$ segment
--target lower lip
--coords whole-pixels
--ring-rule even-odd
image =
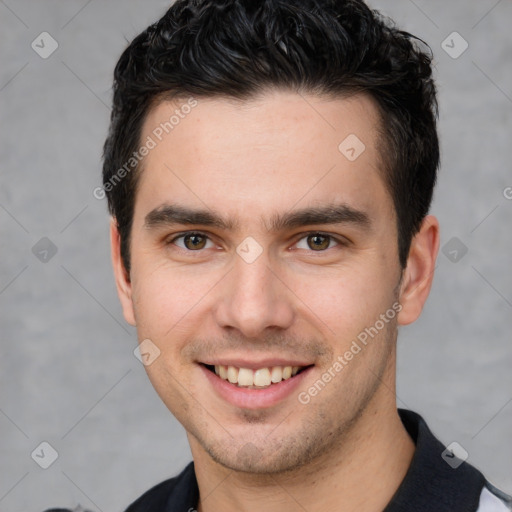
[[[201,364],[199,366],[214,389],[220,397],[234,406],[243,409],[260,409],[272,407],[291,395],[295,392],[312,368],[310,366],[296,375],[280,382],[261,389],[254,389],[239,387],[221,378]]]

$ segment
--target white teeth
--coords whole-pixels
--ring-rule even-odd
[[[276,366],[274,367],[272,367],[271,374],[271,380],[273,383],[277,383],[281,381],[282,379],[282,367]]]
[[[254,375],[252,370],[245,368],[240,368],[238,374],[238,382],[239,386],[252,386],[254,383]]]
[[[215,366],[215,368],[219,367],[219,374],[218,374],[222,379],[227,380],[228,378],[228,371],[226,366],[222,365],[218,366]]]
[[[230,382],[234,384],[238,382],[238,370],[237,368],[232,366],[228,366],[227,374],[227,378],[229,381]]]
[[[261,368],[263,369],[259,369],[254,372],[254,385],[257,386],[263,387],[264,386],[269,386],[271,383],[271,377],[270,372],[268,368]]]
[[[221,378],[241,387],[266,387],[288,379],[298,373],[301,367],[295,366],[282,366],[266,367],[255,370],[244,368],[238,368],[233,366],[215,365],[214,369],[216,374]]]

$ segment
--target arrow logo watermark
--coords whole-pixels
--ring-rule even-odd
[[[366,147],[364,143],[354,134],[350,134],[339,144],[338,149],[349,161],[353,162],[365,151]]]
[[[50,57],[57,49],[59,45],[57,41],[47,32],[42,32],[32,41],[31,46],[32,48],[41,58],[46,59]]]
[[[450,34],[443,40],[441,44],[441,48],[453,59],[457,59],[466,51],[469,46],[468,42],[462,37],[460,33],[455,31]]]
[[[447,446],[441,455],[444,461],[454,469],[458,468],[469,456],[468,452],[458,443],[454,441]]]
[[[144,339],[135,349],[133,353],[138,360],[145,366],[149,366],[160,356],[161,352],[157,345],[153,343],[150,339]]]
[[[43,441],[31,452],[31,457],[42,469],[46,469],[50,467],[57,459],[59,455],[57,451],[53,447],[49,442]]]
[[[236,251],[241,258],[248,264],[252,263],[262,254],[263,250],[262,246],[252,237],[249,236],[242,241],[237,247]]]
[[[42,263],[46,263],[54,257],[58,250],[57,246],[47,237],[42,237],[32,248],[32,252],[36,258],[38,258]]]
[[[457,263],[468,253],[468,248],[460,239],[456,237],[452,237],[442,248],[442,253],[453,263]]]

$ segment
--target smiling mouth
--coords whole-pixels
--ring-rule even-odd
[[[276,366],[259,368],[254,370],[253,369],[222,365],[212,365],[204,364],[205,367],[220,378],[238,387],[253,389],[264,389],[294,377],[311,366]]]

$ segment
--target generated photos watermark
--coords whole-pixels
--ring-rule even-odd
[[[173,115],[171,115],[167,121],[160,123],[157,127],[152,130],[152,134],[147,136],[145,141],[132,155],[109,179],[102,187],[96,187],[93,191],[93,195],[96,199],[100,200],[105,198],[107,193],[111,192],[124,178],[134,170],[142,159],[163,140],[164,136],[172,131],[199,103],[194,97],[189,97],[187,101],[181,104],[179,108],[175,109]]]
[[[373,340],[386,325],[402,310],[402,306],[399,302],[395,302],[385,313],[381,314],[378,320],[371,326],[366,328],[357,335],[357,339],[353,340],[349,349],[345,351],[343,355],[337,356],[333,363],[315,382],[315,383],[306,390],[302,391],[298,394],[298,401],[304,405],[309,404],[311,400],[319,394],[326,386],[330,382],[348,365],[350,361],[366,347],[369,341]]]

